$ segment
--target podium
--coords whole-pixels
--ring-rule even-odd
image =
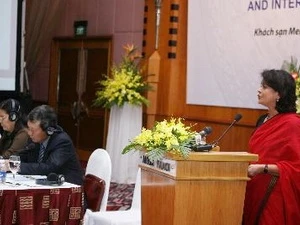
[[[173,157],[164,158],[163,160],[153,163],[144,158],[141,165],[142,176],[142,225],[241,225],[246,184],[249,179],[247,176],[247,170],[249,162],[258,160],[258,155],[242,152],[221,152],[211,151],[209,152],[192,152],[188,159],[184,159]]]

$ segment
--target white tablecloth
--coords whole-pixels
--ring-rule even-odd
[[[46,179],[46,176],[36,175],[21,175],[17,174],[15,180],[13,177],[12,173],[7,173],[6,178],[6,182],[4,183],[0,183],[0,190],[13,190],[32,189],[50,189],[59,187],[60,188],[64,188],[79,187],[79,185],[77,185],[66,182],[59,186],[57,185],[50,185],[52,186],[46,185],[40,185],[35,183],[37,178],[38,179]]]

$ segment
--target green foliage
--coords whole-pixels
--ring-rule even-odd
[[[159,160],[163,158],[166,154],[170,154],[181,157],[186,158],[188,157],[193,145],[195,144],[195,138],[196,132],[191,130],[191,127],[184,125],[181,118],[172,118],[169,120],[164,120],[160,122],[156,122],[155,126],[151,130],[143,128],[141,133],[137,136],[123,149],[122,154],[125,154],[131,151],[144,151],[151,161]]]
[[[95,92],[96,98],[94,101],[94,105],[103,107],[110,108],[114,105],[123,106],[125,102],[134,105],[148,105],[149,101],[142,94],[151,89],[145,80],[145,78],[142,74],[142,70],[140,69],[139,64],[136,60],[140,59],[141,55],[137,52],[137,48],[133,45],[124,46],[125,52],[126,52],[121,63],[113,67],[111,71],[111,76],[104,75],[104,79],[97,82],[100,86],[96,93]]]

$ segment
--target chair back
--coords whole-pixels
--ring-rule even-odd
[[[83,184],[87,208],[93,211],[99,211],[105,190],[105,181],[102,179],[94,175],[90,174],[86,174],[84,179],[84,183]]]
[[[84,215],[83,224],[86,225],[101,225],[141,225],[142,223],[141,197],[141,170],[139,167],[136,177],[136,181],[134,189],[132,204],[130,209],[126,210],[110,211],[106,211],[92,212],[91,210],[87,209]]]
[[[89,157],[86,169],[86,173],[84,174],[91,174],[105,181],[105,187],[99,211],[106,211],[107,204],[109,193],[110,184],[111,178],[111,167],[112,167],[110,157],[107,151],[103,149],[99,148],[95,150],[94,150],[90,157]]]
[[[139,168],[136,176],[136,181],[134,189],[133,197],[132,202],[131,209],[137,209],[141,210],[141,168]]]

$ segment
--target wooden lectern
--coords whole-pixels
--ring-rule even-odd
[[[246,183],[249,179],[247,176],[247,170],[249,162],[258,160],[258,155],[242,152],[222,152],[210,151],[212,152],[191,153],[188,159],[174,158],[170,157],[152,164],[147,159],[143,158],[143,162],[140,166],[142,170],[142,225],[241,225]]]

